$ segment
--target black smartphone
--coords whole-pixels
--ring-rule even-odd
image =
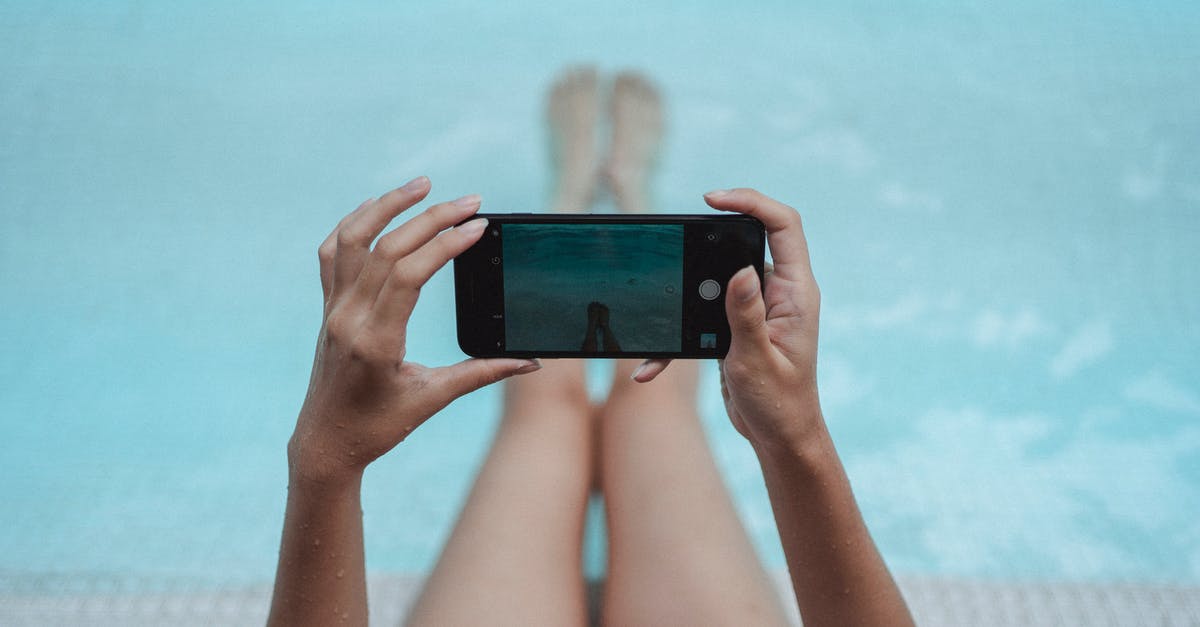
[[[724,304],[726,282],[740,269],[752,264],[762,279],[766,230],[757,219],[738,215],[477,214],[490,221],[482,239],[454,260],[458,344],[466,354],[477,357],[618,357],[721,358],[729,351],[730,335]]]

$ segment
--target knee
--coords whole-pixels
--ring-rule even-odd
[[[537,411],[541,409],[558,412],[565,410],[584,412],[591,412],[591,404],[588,394],[585,380],[581,373],[577,376],[573,374],[540,371],[507,380],[505,386],[504,396],[506,409],[511,410],[519,407],[523,411]]]

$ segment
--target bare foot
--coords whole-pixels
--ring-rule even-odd
[[[597,72],[594,67],[584,66],[566,70],[557,78],[548,95],[547,112],[556,177],[555,194],[552,210],[556,212],[584,212],[590,205],[596,190],[598,168],[595,144],[595,128],[599,109]]]
[[[616,77],[611,98],[612,134],[609,158],[604,167],[604,174],[612,191],[620,211],[627,213],[643,213],[649,211],[649,176],[663,136],[663,118],[661,100],[658,90],[647,78],[637,73],[625,72]]]

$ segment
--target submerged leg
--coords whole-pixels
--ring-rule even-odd
[[[698,362],[677,361],[650,383],[636,383],[628,379],[637,362],[620,362],[611,394],[598,420],[600,484],[605,498],[609,535],[609,567],[602,614],[613,625],[787,625],[777,596],[738,518],[705,439],[695,404]]]
[[[598,181],[598,161],[595,137],[599,106],[597,73],[594,67],[586,66],[567,70],[557,78],[550,91],[547,104],[547,122],[550,135],[552,158],[556,178],[551,211],[559,213],[585,212],[593,201]]]
[[[577,360],[547,361],[542,370],[505,382],[504,414],[490,452],[481,469],[458,522],[409,617],[409,625],[586,625],[587,607],[582,570],[582,538],[593,465],[593,414],[585,388],[583,363]]]
[[[409,617],[410,625],[585,625],[588,609],[582,572],[582,544],[588,495],[594,481],[594,412],[587,395],[583,362],[570,360],[547,360],[542,370],[505,382],[504,413],[493,444],[456,526]],[[598,106],[596,69],[586,67],[567,70],[551,85],[546,111],[554,152],[556,181],[552,212],[585,211],[593,199],[597,178],[594,134]]]
[[[662,100],[657,89],[649,79],[639,74],[628,72],[617,76],[614,81],[610,105],[612,132],[609,155],[603,169],[606,180],[613,193],[620,211],[627,213],[643,213],[649,211],[649,180],[660,146],[663,134],[663,121]]]

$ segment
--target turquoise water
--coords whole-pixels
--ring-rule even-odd
[[[680,351],[682,338],[684,231],[682,226],[595,225],[581,228],[577,225],[509,225],[503,226],[504,341],[507,348],[515,350],[581,351],[590,338],[594,350],[653,351]],[[597,330],[600,315],[591,313],[595,304],[602,305],[607,321]]]
[[[844,3],[822,8],[775,1],[741,9],[722,3],[559,3],[552,6],[319,4],[4,2],[0,11],[0,572],[166,576],[213,582],[266,580],[273,574],[286,484],[284,446],[304,391],[321,308],[315,248],[342,215],[365,199],[418,174],[430,175],[439,200],[479,191],[487,211],[541,209],[549,185],[541,104],[546,83],[564,64],[594,60],[606,70],[639,67],[660,81],[668,104],[668,137],[656,188],[656,205],[685,213],[700,210],[703,190],[734,185],[754,185],[802,209],[823,297],[820,377],[826,413],[873,533],[896,572],[995,577],[1200,581],[1200,114],[1200,4],[1186,2]],[[484,390],[454,404],[368,472],[364,500],[370,569],[422,570],[432,562],[495,426],[497,390]],[[783,564],[753,456],[723,418],[711,368],[702,405],[715,451],[762,555],[773,567]],[[449,275],[443,272],[425,291],[412,323],[410,354],[435,365],[456,360]]]

